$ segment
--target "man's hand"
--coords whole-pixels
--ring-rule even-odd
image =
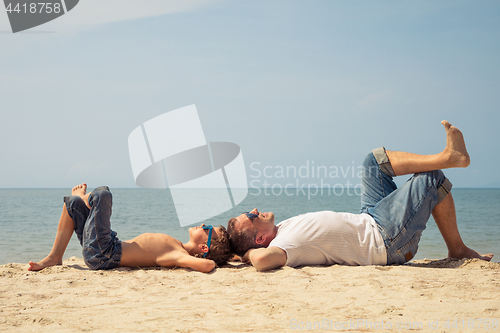
[[[251,249],[243,256],[242,261],[246,262],[250,261],[253,266],[259,271],[265,271],[274,269],[285,265],[287,259],[286,252],[280,248],[273,246],[266,248]]]
[[[249,258],[251,251],[252,251],[257,249],[251,249],[247,251],[243,257],[240,257],[241,261],[248,264],[251,264],[250,257]]]

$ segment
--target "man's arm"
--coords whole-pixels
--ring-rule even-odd
[[[274,246],[270,246],[272,247],[264,248],[252,249],[247,252],[243,258],[244,261],[249,259],[253,266],[259,271],[265,271],[270,270],[284,266],[286,264],[287,256],[285,251],[280,248]]]

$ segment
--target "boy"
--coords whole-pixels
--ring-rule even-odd
[[[82,246],[82,251],[85,262],[90,269],[94,270],[115,268],[119,266],[126,267],[149,266],[178,267],[188,267],[203,272],[211,272],[217,265],[224,265],[231,256],[227,232],[224,227],[212,227],[203,225],[189,229],[190,240],[185,244],[166,234],[154,233],[146,233],[127,241],[120,241],[116,236],[116,232],[112,231],[110,223],[112,200],[112,196],[108,187],[99,187],[90,193],[86,194],[87,184],[76,185],[72,190],[72,196],[64,198],[64,204],[53,247],[48,256],[39,262],[30,261],[28,270],[35,271],[54,265],[61,265],[64,253],[74,230]],[[207,241],[211,235],[211,242]]]

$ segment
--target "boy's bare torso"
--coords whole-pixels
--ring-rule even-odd
[[[189,254],[184,248],[181,242],[174,238],[166,234],[156,233],[144,233],[133,239],[122,242],[122,256],[120,266],[130,267],[139,266],[156,266],[171,267],[175,266],[179,257],[189,255]]]

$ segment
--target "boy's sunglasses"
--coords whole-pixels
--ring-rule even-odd
[[[207,256],[208,252],[210,249],[211,244],[212,232],[213,228],[212,225],[206,225],[202,227],[205,230],[209,230],[207,245],[208,247],[208,251],[203,254],[203,258],[205,258]]]

